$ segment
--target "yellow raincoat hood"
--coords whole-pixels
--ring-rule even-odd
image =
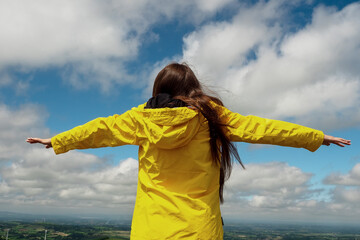
[[[146,136],[150,143],[161,149],[171,149],[181,147],[187,145],[195,135],[196,135],[200,125],[198,117],[198,112],[195,110],[187,107],[156,109],[144,109],[145,103],[137,108],[133,108],[134,115],[138,117],[143,121],[144,127],[146,130]]]

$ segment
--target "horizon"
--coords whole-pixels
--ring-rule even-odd
[[[53,1],[30,2],[5,0],[0,2],[0,48],[2,53],[0,59],[0,211],[18,211],[28,213],[70,214],[75,213],[131,215],[134,207],[137,182],[137,146],[131,146],[73,151],[56,156],[51,150],[25,143],[27,137],[47,138],[96,118],[122,113],[147,101],[151,95],[152,84],[157,73],[169,62],[187,62],[204,85],[218,94],[228,108],[243,115],[253,115],[292,122],[321,130],[327,134],[352,140],[352,145],[344,148],[322,146],[314,154],[304,149],[235,143],[246,170],[235,164],[230,180],[225,184],[224,195],[225,202],[221,207],[223,217],[227,219],[323,222],[322,221],[360,223],[360,68],[360,1],[301,0],[288,2],[283,0],[255,1],[218,0],[185,2],[180,0],[167,3],[149,0],[116,2],[82,1],[73,2]]]
[[[126,224],[131,225],[131,216],[127,215],[115,215],[107,214],[109,215],[95,214],[63,214],[59,213],[53,214],[46,214],[26,213],[16,212],[0,211],[0,214],[8,214],[11,216],[0,216],[0,222],[16,221],[31,222],[35,222],[42,221],[46,223],[68,222],[70,223],[76,221],[84,222],[82,224],[88,224],[92,220],[101,222],[104,221],[121,221],[121,224]],[[243,218],[244,219],[224,219],[224,226],[230,227],[236,225],[255,225],[259,224],[272,225],[305,226],[310,226],[339,227],[348,227],[355,228],[360,227],[360,222],[327,222],[311,221],[279,220],[269,220],[253,219],[251,220]],[[15,216],[16,220],[14,218]]]

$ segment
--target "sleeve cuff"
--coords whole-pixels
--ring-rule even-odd
[[[59,144],[59,142],[57,138],[57,136],[55,136],[51,138],[51,144],[54,151],[56,155],[63,153],[65,153],[66,152],[63,147]]]
[[[312,142],[307,149],[312,152],[314,152],[322,145],[324,138],[324,133],[322,131],[316,130],[316,132],[314,134],[314,138]]]

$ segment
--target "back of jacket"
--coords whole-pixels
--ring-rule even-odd
[[[139,143],[139,170],[137,195],[132,225],[131,239],[221,239],[223,235],[219,204],[219,166],[213,163],[210,150],[208,125],[206,119],[196,111],[187,107],[155,109],[143,109],[141,105],[138,109],[133,109],[132,116],[138,121],[142,127],[137,134],[141,139]]]
[[[55,153],[63,153],[73,149],[81,149],[130,144],[139,146],[139,168],[137,194],[132,223],[131,239],[223,239],[223,234],[219,200],[219,166],[212,162],[209,141],[209,129],[206,119],[196,110],[187,107],[150,109],[144,109],[145,104],[132,109],[121,115],[116,115],[105,118],[98,118],[83,125],[55,136],[51,140]],[[253,116],[244,116],[230,111],[224,107],[213,104],[222,122],[226,126],[224,130],[231,141],[239,141],[305,148],[314,152],[321,144],[323,140],[323,133],[317,130],[286,122],[261,118]]]

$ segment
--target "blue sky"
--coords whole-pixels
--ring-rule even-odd
[[[322,130],[328,134],[339,136],[352,140],[352,146],[344,148],[334,147],[322,147],[314,153],[299,149],[238,143],[239,153],[247,168],[246,172],[236,167],[225,189],[225,203],[222,207],[223,216],[229,219],[316,221],[344,222],[355,223],[360,221],[360,154],[358,149],[360,118],[360,45],[360,3],[356,1],[238,1],[232,0],[160,1],[141,0],[133,1],[78,1],[74,2],[54,1],[0,1],[0,130],[0,210],[39,213],[131,214],[136,192],[137,148],[133,146],[75,151],[56,157],[52,151],[26,144],[25,139],[30,136],[46,138],[98,117],[122,113],[144,102],[150,97],[153,80],[159,70],[171,61],[185,61],[191,65],[201,81],[212,90],[217,92],[231,110],[244,114],[291,121]]]

